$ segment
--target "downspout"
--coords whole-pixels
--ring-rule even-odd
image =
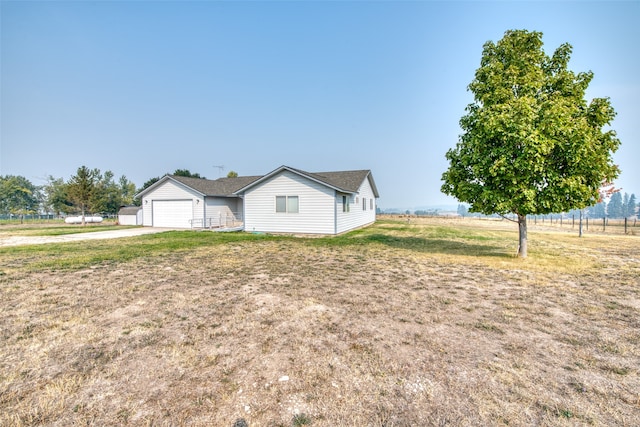
[[[236,210],[240,211],[241,208],[242,227],[242,231],[246,231],[246,226],[245,228],[246,220],[246,216],[244,200],[244,194],[240,195],[238,195],[238,199],[236,207]]]
[[[206,212],[206,195],[204,195],[203,198],[203,229],[207,228],[206,227],[206,217],[207,219]]]
[[[337,192],[338,191],[334,190],[334,235],[338,234],[337,233],[338,228],[337,219],[338,212],[337,207],[338,205]]]

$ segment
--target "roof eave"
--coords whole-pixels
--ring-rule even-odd
[[[160,185],[163,182],[170,178],[170,174],[166,174],[163,176],[154,183],[153,184],[134,195],[134,198],[138,198],[151,191],[156,187]]]
[[[136,198],[140,197],[145,194],[151,191],[156,187],[160,186],[163,183],[169,180],[179,185],[197,193],[203,197],[207,196],[206,194],[174,178],[172,175],[167,174],[161,178],[156,182],[150,186],[133,196]]]
[[[373,192],[375,197],[378,198],[380,197],[378,192],[377,187],[373,178],[371,171],[370,170],[366,178],[367,179],[368,179]]]
[[[343,193],[355,194],[356,192],[337,187],[326,182],[318,179],[313,176],[308,172],[297,169],[284,165],[283,165],[269,173],[234,192],[237,195],[258,184],[269,179],[284,170],[287,170],[293,173],[323,185],[327,187]]]

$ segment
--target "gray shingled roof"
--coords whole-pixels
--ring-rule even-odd
[[[354,171],[337,171],[331,172],[305,173],[308,175],[339,189],[349,192],[357,192],[363,182],[370,174],[370,170],[356,170]],[[371,178],[371,184],[375,194],[377,197],[377,190]]]
[[[260,176],[249,176],[230,178],[220,178],[215,180],[211,180],[199,178],[194,178],[170,175],[171,178],[207,196],[233,196],[235,191],[243,187],[262,177]]]
[[[264,178],[285,169],[289,170],[317,181],[346,193],[356,193],[364,180],[368,178],[374,193],[375,197],[379,197],[378,191],[372,176],[370,170],[338,171],[310,173],[302,170],[286,166],[282,166],[263,177]]]
[[[282,166],[269,174],[262,176],[243,176],[232,178],[221,178],[214,180],[169,175],[170,178],[183,184],[197,191],[206,196],[215,196],[222,197],[235,196],[239,190],[249,186],[253,183],[283,169],[287,169],[304,176],[346,193],[356,193],[364,180],[368,178],[376,197],[379,197],[377,189],[369,170],[340,171],[320,172],[312,173],[286,166]]]
[[[121,215],[136,215],[137,213],[141,208],[140,206],[124,206],[119,209],[118,214]]]

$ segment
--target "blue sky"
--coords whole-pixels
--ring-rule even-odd
[[[574,47],[570,68],[576,72],[590,70],[595,73],[587,98],[609,96],[618,114],[612,126],[623,143],[614,158],[623,170],[616,186],[640,196],[640,48],[640,2],[506,2],[356,1],[154,2],[150,1],[58,2],[17,2],[1,0],[1,46],[0,175],[23,175],[39,186],[50,175],[67,179],[82,165],[126,176],[138,185],[180,167],[213,179],[233,169],[241,175],[263,175],[283,164],[309,171],[372,169],[380,194],[379,207],[411,209],[425,205],[456,204],[456,200],[440,193],[441,176],[447,165],[444,153],[458,142],[458,123],[472,97],[466,89],[480,63],[483,43],[501,39],[507,29],[541,30],[548,55],[565,41]]]

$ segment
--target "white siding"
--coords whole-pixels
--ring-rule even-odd
[[[227,198],[215,197],[206,197],[205,216],[205,227],[220,227],[234,225],[242,221],[242,199],[231,197]]]
[[[376,199],[368,178],[362,183],[356,195],[347,195],[350,199],[350,208],[349,212],[343,212],[342,201],[342,196],[345,194],[338,193],[336,197],[337,227],[337,234],[341,233],[373,223],[376,218]],[[366,198],[366,210],[363,210],[362,198]],[[372,210],[370,200],[374,199],[374,205]]]
[[[118,224],[121,225],[138,225],[137,222],[137,215],[120,215],[119,213],[118,218]]]
[[[143,226],[159,226],[153,223],[154,216],[153,213],[153,202],[161,200],[191,200],[192,208],[190,216],[185,219],[189,225],[183,228],[190,228],[189,220],[196,219],[202,219],[204,214],[204,202],[199,194],[171,180],[167,180],[143,196],[142,204],[143,212]]]
[[[322,234],[335,234],[335,203],[334,190],[289,171],[284,171],[250,189],[244,195],[245,231]],[[299,213],[276,213],[276,196],[298,196]]]

